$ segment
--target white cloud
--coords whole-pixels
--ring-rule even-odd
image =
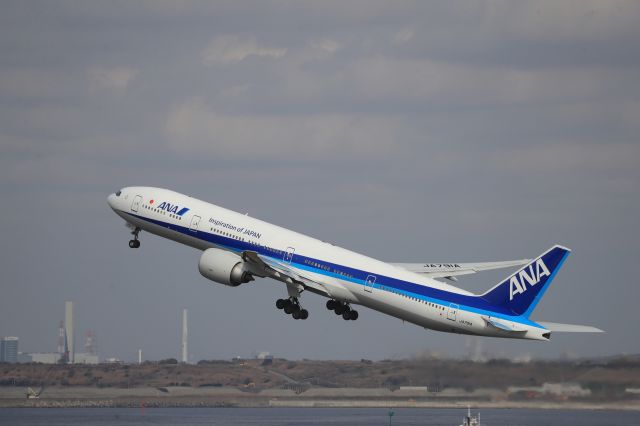
[[[242,39],[236,36],[221,36],[214,39],[201,53],[201,57],[202,63],[206,66],[212,66],[218,64],[223,64],[225,65],[240,62],[250,56],[256,56],[274,59],[283,57],[287,52],[287,48],[269,47],[260,46],[254,38],[248,38]]]
[[[129,67],[94,67],[87,70],[90,90],[94,91],[101,90],[110,90],[118,92],[123,92],[129,84],[137,75],[139,71]]]
[[[233,115],[216,112],[207,105],[202,98],[193,98],[175,106],[170,112],[165,130],[169,146],[177,151],[191,154],[198,153],[222,155],[230,159],[269,159],[296,158],[302,161],[353,159],[359,157],[366,158],[383,155],[391,151],[401,125],[397,120],[387,117],[373,117],[348,114],[274,115]]]
[[[399,43],[405,43],[409,41],[414,38],[414,33],[413,29],[407,28],[405,28],[395,34],[393,38],[394,42]]]
[[[319,40],[311,41],[310,46],[313,49],[320,50],[327,53],[332,54],[341,48],[341,44],[332,39],[323,39]]]

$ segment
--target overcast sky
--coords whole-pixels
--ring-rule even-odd
[[[198,275],[198,251],[143,232],[141,249],[128,249],[128,230],[106,203],[107,195],[124,186],[144,185],[170,188],[388,261],[494,261],[535,256],[557,242],[574,250],[534,314],[534,319],[595,325],[608,331],[603,335],[554,335],[551,343],[482,339],[482,349],[496,356],[588,356],[640,352],[637,327],[640,194],[640,3],[631,1],[441,2],[368,1],[266,2],[125,1],[121,2],[3,1],[0,16],[0,195],[3,199],[0,226],[0,335],[19,335],[21,351],[54,351],[65,299],[76,301],[76,349],[82,351],[84,331],[94,330],[101,356],[134,360],[140,347],[149,360],[178,356],[180,309],[189,308],[191,360],[248,356],[261,350],[289,358],[370,358],[407,357],[432,352],[463,357],[471,339],[426,330],[362,307],[357,322],[345,322],[324,308],[324,298],[305,294],[301,302],[311,312],[308,321],[294,321],[275,308],[275,300],[286,295],[283,284],[264,279],[234,289],[215,284]],[[505,271],[460,279],[459,286],[482,293],[509,272]]]

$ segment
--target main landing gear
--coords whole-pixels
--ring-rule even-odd
[[[341,315],[344,320],[357,320],[359,315],[357,311],[352,309],[349,304],[338,301],[331,299],[326,302],[326,306],[328,310],[333,310],[336,315]]]
[[[297,298],[292,297],[288,299],[278,299],[276,302],[276,307],[281,310],[284,310],[285,313],[292,316],[296,320],[300,319],[304,320],[308,318],[309,314],[307,310],[302,308],[301,307]]]
[[[129,247],[132,248],[139,248],[140,246],[140,242],[138,239],[139,232],[142,230],[138,227],[136,227],[131,233],[134,237],[134,239],[130,240],[129,243]]]

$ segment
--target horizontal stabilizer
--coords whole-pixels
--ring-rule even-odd
[[[594,333],[605,332],[598,328],[590,326],[558,323],[537,321],[538,324],[543,327],[550,331],[557,332],[562,332],[585,333]]]
[[[456,276],[472,274],[483,271],[513,267],[525,265],[530,262],[530,259],[523,259],[519,260],[494,262],[470,263],[390,263],[393,265],[409,271],[433,278],[452,278]]]

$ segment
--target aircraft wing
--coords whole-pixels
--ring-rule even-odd
[[[287,263],[275,260],[252,251],[246,251],[241,254],[244,261],[249,263],[256,274],[260,276],[267,276],[277,280],[282,281],[289,286],[295,287],[300,286],[313,292],[323,295],[327,297],[332,297],[328,290],[324,285],[301,273],[291,268]]]
[[[530,262],[530,259],[523,259],[519,260],[494,262],[472,263],[391,263],[392,265],[406,270],[433,278],[445,278],[456,281],[455,276],[472,274],[483,271],[489,270],[506,268],[524,265]]]

